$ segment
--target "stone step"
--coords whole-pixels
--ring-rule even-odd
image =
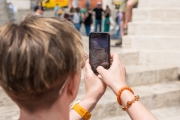
[[[180,55],[180,51],[173,51],[167,50],[167,51],[147,50],[143,50],[139,53],[139,57],[142,59],[139,60],[139,64],[144,65],[152,65],[159,66],[163,65],[174,66],[180,66],[180,60],[179,62]]]
[[[180,1],[178,0],[139,0],[138,7],[139,8],[179,8],[180,6]]]
[[[150,110],[153,115],[156,116],[157,119],[160,120],[180,120],[180,115],[179,113],[180,109],[180,105],[176,106],[170,107],[168,107],[159,108],[159,109]],[[130,120],[130,116],[129,118],[128,114],[125,115],[112,117],[104,119],[102,120]]]
[[[140,101],[149,109],[153,109],[160,108],[159,111],[160,109],[159,113],[163,113],[166,111],[175,113],[175,116],[173,116],[174,118],[179,117],[179,114],[177,114],[177,111],[179,111],[178,107],[174,109],[168,109],[162,108],[160,107],[175,108],[170,106],[179,106],[180,104],[180,82],[178,81],[170,81],[172,82],[167,82],[149,85],[147,85],[132,87],[135,92],[135,94],[140,96]],[[108,89],[105,94],[100,100],[95,108],[92,113],[92,120],[100,120],[104,118],[113,118],[114,116],[118,116],[114,118],[117,118],[119,116],[123,118],[125,114],[126,113],[122,111],[116,100],[116,97],[113,92],[109,90],[109,88],[106,89]],[[0,116],[1,120],[17,120],[19,116],[19,111],[18,107],[14,104],[8,104],[4,105],[1,105],[0,110]],[[154,112],[159,110],[152,110],[152,112],[157,118],[166,117],[161,114]],[[77,99],[82,99],[84,95],[83,96],[82,94],[78,96]],[[7,95],[3,96],[6,97],[7,97]],[[173,113],[169,113],[168,115],[171,114]],[[115,120],[117,119],[113,119],[111,120]]]
[[[164,64],[164,66],[143,66],[137,65],[139,66],[127,66],[126,68],[127,76],[127,80],[126,80],[128,85],[131,86],[136,86],[141,85],[152,84],[162,82],[173,81],[177,79],[178,77],[178,67],[173,67],[167,66],[166,68]],[[81,85],[80,83],[79,93],[83,94],[85,93],[84,76],[83,76],[84,74],[82,72]]]
[[[140,97],[140,101],[149,109],[155,109],[164,107],[175,106],[180,106],[180,81],[167,81],[169,82],[164,82],[160,83],[152,84],[145,85],[132,87],[132,88],[135,92],[135,95],[139,95]],[[100,100],[96,106],[92,113],[92,120],[101,120],[108,117],[110,118],[116,116],[125,114],[126,113],[122,111],[116,100],[116,97],[114,93],[108,89],[104,95]],[[81,99],[85,96],[82,94],[78,96],[77,99]]]
[[[151,36],[124,36],[123,39],[123,48],[126,47],[124,48],[129,48],[139,50],[163,50],[168,51],[166,50],[175,51],[179,51],[180,49],[180,37],[174,37],[176,36],[171,37],[167,37],[161,36],[157,37]]]
[[[179,23],[175,23],[167,22],[169,23],[155,22],[132,22],[134,23],[129,23],[128,31],[128,35],[132,35],[139,36],[137,35],[146,36],[180,36],[180,21]]]
[[[116,53],[120,55],[121,60],[124,65],[138,65],[139,61],[139,57],[138,53],[139,54],[137,50],[125,49],[121,47],[115,47],[111,46],[110,51],[112,53]],[[84,52],[87,54],[89,54],[89,39],[90,38],[86,37],[83,36],[82,38],[84,46]],[[110,40],[113,41],[114,43],[114,40]]]
[[[147,9],[143,8],[145,9],[134,9],[133,12],[133,19],[132,17],[133,22],[180,22],[180,8],[171,8],[173,9],[165,8],[159,8],[151,9]]]

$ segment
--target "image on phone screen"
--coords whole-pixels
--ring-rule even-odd
[[[110,63],[110,47],[109,43],[110,45],[109,34],[107,33],[99,33],[97,36],[96,33],[92,34],[90,36],[90,64],[92,69],[94,73],[98,73],[96,69],[98,66],[102,66],[106,69],[109,69]]]

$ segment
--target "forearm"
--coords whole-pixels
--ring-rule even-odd
[[[127,109],[127,112],[131,118],[131,119],[136,120],[157,120],[154,115],[152,115],[150,111],[145,108],[144,105],[143,105],[138,101],[134,101],[136,102],[132,104],[130,108]],[[124,90],[121,95],[121,101],[123,106],[127,104],[127,101],[132,101],[130,100],[134,99],[134,95],[129,91],[128,90]]]
[[[79,104],[79,105],[89,112],[91,112],[95,107],[98,101],[99,100],[95,100],[91,99],[85,97]],[[83,117],[79,115],[75,110],[71,109],[70,114],[70,120],[85,120],[82,118]]]

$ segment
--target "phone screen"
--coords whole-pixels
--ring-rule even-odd
[[[93,71],[93,72],[97,74],[98,73],[96,69],[98,66],[102,66],[106,69],[109,69],[110,65],[110,37],[109,33],[91,33],[90,36],[89,41],[89,45],[90,51],[89,49],[90,55],[90,64]]]

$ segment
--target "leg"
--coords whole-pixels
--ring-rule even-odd
[[[79,31],[79,27],[77,23],[74,23],[75,28]]]
[[[116,33],[116,37],[119,38],[120,38],[120,32],[121,26],[121,22],[122,21],[118,20],[118,29]]]
[[[110,18],[106,18],[106,32],[109,32],[110,30]]]
[[[122,36],[124,36],[124,32],[125,24],[125,12],[123,12],[122,15],[122,21],[120,23],[121,35]]]
[[[80,33],[80,23],[76,24],[78,25],[78,30]]]
[[[97,20],[97,30],[94,32],[98,32],[99,28],[99,20]]]
[[[91,26],[89,24],[87,27],[88,33],[87,35],[88,37],[91,31]]]
[[[99,20],[99,32],[101,32],[102,26],[102,20]]]
[[[85,24],[86,36],[88,36],[88,26],[86,25]]]
[[[106,19],[108,18],[105,18],[104,23],[104,32],[106,32]]]
[[[127,28],[129,20],[130,21],[132,17],[132,10],[133,8],[136,4],[135,0],[128,0],[126,7],[127,8],[126,11],[125,17],[126,15],[125,24],[126,29]]]
[[[120,12],[122,12],[122,20],[120,24],[121,36],[122,38],[124,35],[124,28],[126,28],[127,27],[125,23],[126,18],[125,14],[126,10],[126,4],[128,0],[121,0],[121,3]]]
[[[98,20],[96,18],[95,23],[95,32],[97,32]]]

